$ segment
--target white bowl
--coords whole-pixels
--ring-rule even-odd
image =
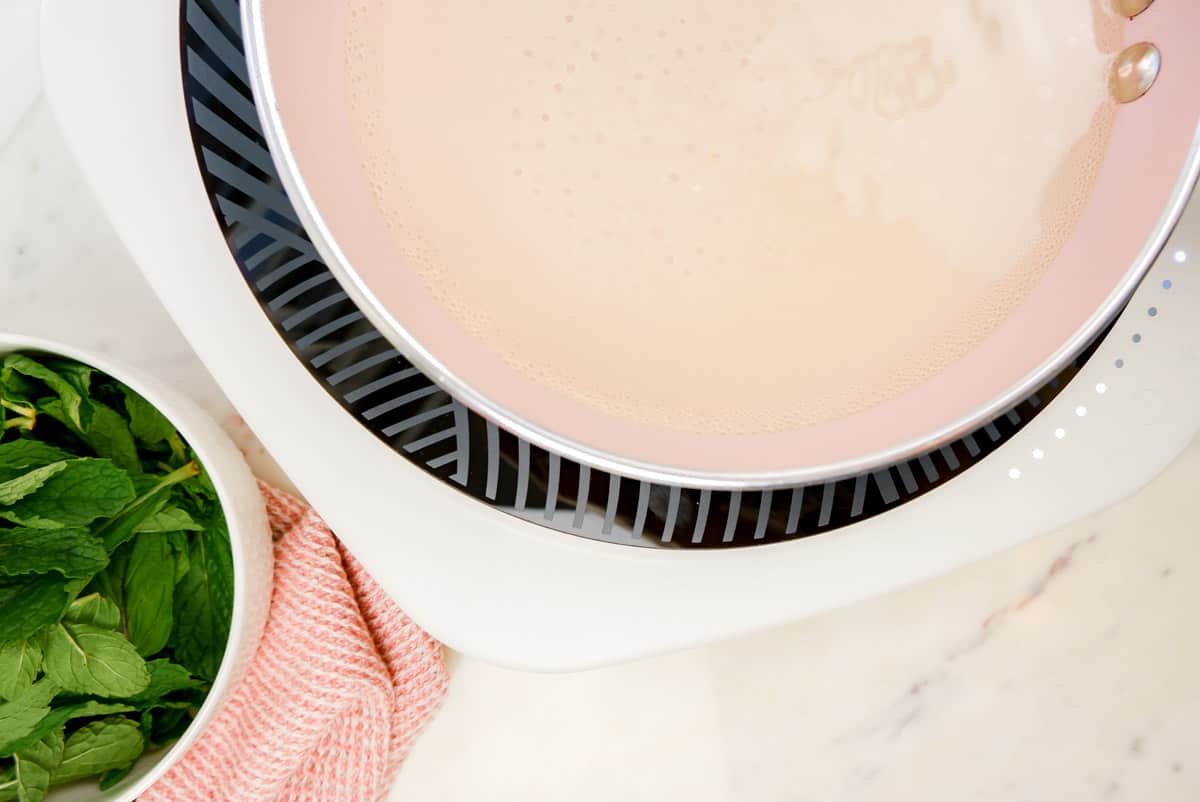
[[[228,524],[234,571],[234,599],[230,632],[223,660],[210,692],[193,721],[178,741],[166,749],[146,754],[124,780],[104,792],[98,791],[95,779],[69,784],[51,791],[47,802],[131,802],[172,766],[198,737],[233,690],[255,651],[267,619],[272,585],[273,552],[264,505],[255,480],[240,451],[209,415],[187,398],[149,376],[82,348],[42,339],[0,332],[0,356],[17,351],[43,352],[73,359],[94,367],[129,386],[161,411],[174,425],[196,453],[216,488]]]

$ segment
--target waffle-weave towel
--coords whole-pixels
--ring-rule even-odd
[[[311,508],[287,494],[263,485],[274,541],[275,563],[274,588],[268,621],[258,651],[231,697],[188,753],[140,798],[146,802],[283,802],[360,802],[382,799],[414,741],[441,703],[449,680],[438,643],[414,624],[365,572]]]

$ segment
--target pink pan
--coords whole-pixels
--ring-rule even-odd
[[[260,111],[287,189],[320,253],[352,298],[405,356],[458,399],[504,427],[556,453],[602,469],[650,480],[706,487],[759,487],[820,481],[859,472],[931,449],[1003,412],[1061,368],[1099,335],[1122,307],[1161,248],[1191,193],[1197,172],[1196,142],[1200,105],[1200,5],[1188,0],[1159,0],[1133,19],[1122,22],[1122,48],[1152,42],[1162,58],[1152,90],[1135,102],[1120,105],[1091,198],[1057,259],[1020,306],[967,354],[905,393],[843,417],[786,430],[735,434],[672,430],[616,416],[557,391],[516,370],[464,328],[437,302],[396,243],[360,163],[349,99],[345,46],[351,6],[347,3],[250,0],[247,50]],[[713,381],[721,381],[720,366],[715,365]]]

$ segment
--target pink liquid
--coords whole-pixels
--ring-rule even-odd
[[[1114,116],[1104,83],[1110,54],[1119,48],[1119,28],[1096,3],[968,0],[712,3],[656,0],[627,4],[520,0],[499,4],[354,0],[347,62],[360,156],[396,242],[433,297],[468,331],[523,373],[549,388],[619,417],[685,431],[746,433],[781,430],[850,415],[910,390],[961,358],[1009,316],[1040,280],[1070,235],[1091,190]]]

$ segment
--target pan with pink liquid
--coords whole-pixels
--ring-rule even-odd
[[[1112,322],[1162,247],[1192,193],[1197,171],[1197,123],[1200,113],[1200,51],[1191,45],[1200,26],[1200,7],[1178,0],[1159,0],[1145,9],[1119,4],[1119,37],[1106,45],[1114,92],[1129,102],[1113,102],[1106,145],[1087,198],[1052,263],[1014,309],[982,338],[939,370],[900,392],[862,400],[845,413],[784,426],[672,425],[591,403],[507,359],[447,308],[395,233],[395,211],[384,208],[363,165],[347,67],[347,44],[357,7],[354,3],[286,3],[281,0],[251,0],[243,4],[250,76],[266,134],[291,198],[319,252],[349,295],[403,355],[451,394],[491,421],[547,450],[587,465],[645,480],[714,488],[773,487],[823,481],[870,470],[935,448],[1003,413],[1077,357]],[[717,387],[737,382],[739,374],[728,358],[704,363],[705,376]],[[809,343],[799,341],[781,370],[803,371]],[[860,350],[890,335],[880,330],[854,346]],[[644,348],[656,348],[650,331]],[[665,294],[652,303],[673,303]],[[707,324],[697,315],[697,332]]]

